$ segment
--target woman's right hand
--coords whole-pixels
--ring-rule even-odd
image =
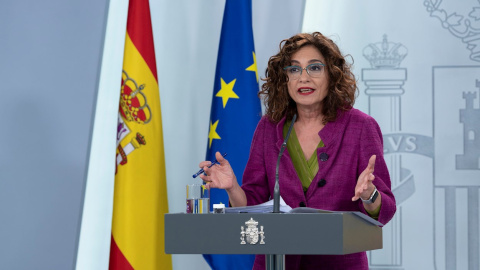
[[[219,164],[216,164],[209,168],[207,167],[211,165],[211,161],[204,161],[199,164],[200,169],[201,167],[205,172],[199,175],[200,178],[208,184],[205,185],[209,188],[215,188],[224,189],[228,191],[235,187],[238,183],[235,175],[231,166],[227,160],[219,153],[221,152],[216,152],[215,157]]]

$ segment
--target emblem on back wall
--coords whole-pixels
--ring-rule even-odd
[[[480,211],[480,153],[480,112],[478,104],[480,85],[479,80],[480,66],[433,66],[433,116],[435,157],[434,158],[434,251],[435,269],[480,269],[480,237],[479,229]],[[470,53],[470,59],[480,63],[480,1],[459,1],[443,5],[444,0],[425,0],[423,3],[431,17],[437,18],[441,22],[441,26],[465,44]]]
[[[480,71],[480,66],[433,66],[433,80],[434,130],[435,146],[434,171],[434,234],[435,240],[433,244],[434,248],[435,266],[436,270],[463,269],[479,269],[480,261],[478,255],[480,251],[479,223],[480,217],[480,199],[479,195],[480,187],[480,111],[479,107]]]
[[[449,31],[453,35],[461,40],[462,42],[467,44],[467,48],[471,53],[469,59],[480,62],[480,5],[464,8],[469,5],[461,5],[460,3],[448,6],[457,8],[458,10],[449,11],[441,7],[443,0],[425,0],[424,4],[431,17],[435,17],[441,21],[441,26]]]
[[[479,99],[476,92],[463,92],[463,97],[465,100],[465,108],[460,110],[460,121],[463,125],[463,154],[456,155],[456,169],[465,170],[480,170],[480,125],[478,124],[480,121],[480,109],[474,108],[474,101]],[[480,81],[477,79],[475,83],[480,90]]]
[[[402,204],[410,198],[415,192],[415,186],[414,175],[410,169],[405,168],[402,161],[404,153],[418,154],[433,157],[433,139],[424,135],[402,132],[401,109],[401,96],[405,93],[404,86],[407,76],[407,69],[400,67],[402,61],[408,54],[407,48],[400,43],[390,42],[386,34],[381,41],[367,45],[363,50],[363,55],[371,63],[371,68],[362,68],[362,79],[366,86],[366,92],[369,102],[369,114],[376,119],[382,130],[384,142],[384,157],[391,176],[392,191],[395,195],[397,206],[397,212],[394,217],[384,228],[384,249],[368,252],[370,269],[404,269],[402,239],[402,226],[403,222],[402,211]]]
[[[258,222],[250,218],[251,219],[245,222],[246,227],[246,231],[244,227],[245,226],[241,226],[241,235],[240,240],[241,238],[241,242],[240,244],[244,245],[248,243],[249,244],[254,245],[258,243],[261,244],[265,244],[264,240],[265,238],[264,232],[263,230],[263,226],[260,226],[260,231],[258,231]]]

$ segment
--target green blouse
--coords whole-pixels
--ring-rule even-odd
[[[287,143],[287,148],[298,176],[300,178],[304,192],[306,193],[311,183],[315,176],[318,172],[319,168],[317,155],[316,150],[307,161],[300,144],[294,128],[293,128],[291,133],[290,138]],[[291,121],[285,123],[283,130],[283,136],[285,137],[288,131]],[[320,141],[317,148],[325,147],[323,141]]]
[[[304,193],[306,193],[312,181],[318,172],[319,168],[317,154],[316,150],[307,161],[300,144],[294,128],[293,128],[290,135],[290,138],[287,143],[287,149],[290,156],[295,169],[300,180],[301,181]],[[368,214],[373,218],[377,219],[380,211],[380,206],[373,211],[367,211]],[[284,125],[283,130],[283,137],[285,138],[288,131],[291,121],[287,121]],[[317,149],[325,146],[322,140],[318,143]]]

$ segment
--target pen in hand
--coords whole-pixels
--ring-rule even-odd
[[[204,172],[203,168],[201,169],[191,177],[195,178],[201,174],[201,173],[205,173]],[[220,164],[216,159],[210,163],[212,164],[207,167],[210,168],[216,164]],[[224,157],[228,154],[226,153],[225,152],[222,156]]]

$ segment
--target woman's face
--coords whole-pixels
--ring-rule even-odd
[[[314,110],[321,110],[323,105],[323,101],[327,95],[328,91],[329,78],[325,66],[319,65],[317,64],[322,64],[326,65],[325,59],[318,49],[312,45],[307,45],[292,55],[291,60],[291,66],[298,66],[299,69],[292,69],[297,73],[297,77],[293,76],[287,69],[287,74],[289,74],[289,80],[287,84],[289,96],[296,102],[297,110],[305,110],[309,111]],[[308,74],[306,68],[309,67],[310,74]],[[301,69],[301,74],[298,75],[298,70]]]

